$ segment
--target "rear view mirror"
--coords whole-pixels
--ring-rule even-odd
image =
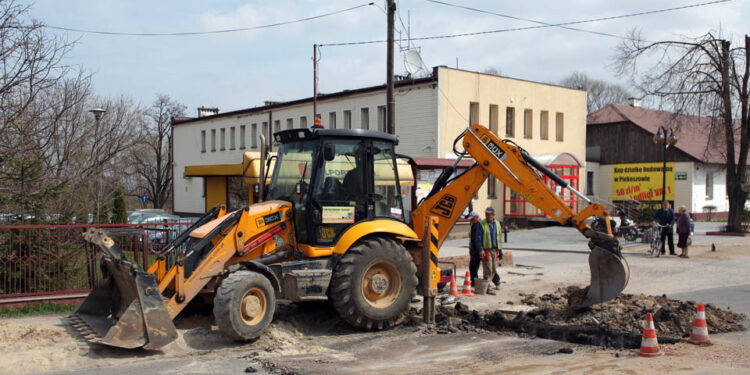
[[[326,161],[330,161],[334,160],[335,156],[335,144],[331,143],[327,143],[324,147],[324,158]]]

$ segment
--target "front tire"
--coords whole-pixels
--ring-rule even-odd
[[[411,300],[415,296],[417,283],[416,268],[411,257],[401,243],[389,238],[377,237],[360,240],[351,247],[335,267],[330,287],[329,294],[335,308],[343,320],[356,327],[368,330],[379,330],[391,327],[407,313]]]
[[[250,271],[237,271],[229,275],[221,284],[216,293],[213,312],[215,320],[220,330],[227,336],[236,341],[250,341],[258,338],[265,330],[272,321],[276,303],[274,289],[271,283],[264,275]]]

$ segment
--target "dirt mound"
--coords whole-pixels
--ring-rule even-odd
[[[636,348],[640,346],[643,321],[646,313],[651,312],[654,316],[656,328],[660,343],[675,343],[690,335],[697,307],[695,301],[682,301],[670,299],[665,296],[621,295],[616,299],[603,304],[597,305],[586,311],[575,312],[568,309],[568,297],[581,292],[579,288],[570,287],[565,289],[560,289],[554,293],[538,296],[531,294],[523,296],[523,303],[537,307],[533,310],[525,312],[494,311],[482,314],[458,302],[454,307],[438,306],[436,312],[436,325],[423,328],[424,333],[448,334],[461,331],[470,332],[504,331],[556,340],[589,345],[620,348]],[[707,322],[710,333],[737,331],[744,329],[741,322],[745,319],[745,315],[719,309],[709,303],[706,307]],[[421,310],[412,308],[407,325],[418,325],[421,321]]]
[[[680,337],[688,337],[692,329],[692,325],[697,308],[697,303],[693,301],[681,301],[667,298],[666,295],[654,296],[623,294],[612,300],[605,303],[593,306],[588,310],[576,313],[568,310],[568,296],[580,294],[581,289],[576,287],[569,287],[564,289],[559,289],[554,293],[538,296],[531,294],[523,295],[522,303],[529,305],[536,306],[534,310],[524,313],[528,317],[534,319],[540,315],[545,322],[563,325],[575,325],[598,326],[604,325],[609,329],[621,331],[638,331],[642,329],[642,323],[646,313],[650,312],[654,315],[655,327],[659,336]],[[711,304],[706,304],[706,316],[709,332],[714,333],[736,331],[743,329],[741,322],[745,319],[744,315],[720,309]]]

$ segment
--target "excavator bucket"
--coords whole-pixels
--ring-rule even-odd
[[[629,265],[622,255],[618,240],[610,235],[588,229],[585,234],[590,239],[589,246],[591,251],[588,258],[591,277],[590,285],[579,292],[569,296],[568,303],[570,308],[575,311],[585,309],[593,305],[605,302],[616,298],[628,284],[630,274]]]
[[[103,278],[82,303],[74,311],[70,317],[72,324],[88,341],[117,347],[154,349],[164,346],[177,338],[177,331],[167,310],[154,275],[144,271],[135,263],[129,262],[115,243],[109,237],[104,230],[91,228],[84,235],[85,239],[98,245],[104,252],[101,262]]]

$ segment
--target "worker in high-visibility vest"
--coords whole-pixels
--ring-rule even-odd
[[[495,218],[495,212],[493,207],[487,207],[485,211],[485,219],[481,220],[475,234],[475,241],[482,244],[483,252],[482,256],[483,274],[483,279],[492,281],[494,285],[494,289],[499,289],[500,283],[500,278],[497,272],[497,263],[502,257],[501,239],[502,233],[502,226]],[[497,294],[492,289],[488,289],[487,294],[493,295]]]

